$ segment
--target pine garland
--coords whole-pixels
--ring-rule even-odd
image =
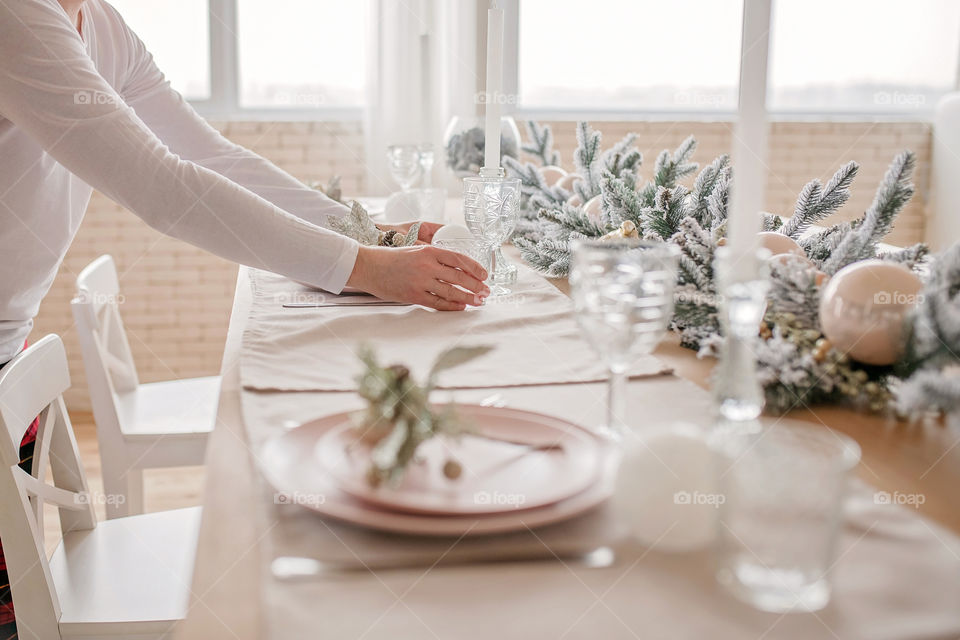
[[[537,166],[506,161],[508,172],[520,178],[526,189],[524,222],[514,241],[526,263],[551,277],[567,276],[570,268],[570,243],[578,238],[599,238],[630,220],[642,237],[670,242],[680,249],[672,329],[680,333],[681,344],[712,356],[721,341],[713,263],[716,249],[725,237],[733,172],[727,155],[718,156],[694,177],[690,188],[680,182],[693,176],[699,166],[691,160],[697,142],[690,136],[674,150],[659,153],[650,180],[640,179],[642,157],[635,147],[635,136],[628,135],[607,152],[600,151],[601,136],[586,123],[578,123],[574,162],[581,179],[572,193],[548,187],[534,175]],[[937,408],[960,412],[960,326],[960,246],[935,259],[911,332],[906,356],[893,367],[871,367],[857,363],[833,349],[820,330],[818,311],[821,291],[816,272],[800,261],[777,261],[771,265],[771,287],[757,348],[760,375],[770,410],[782,411],[810,402],[846,402],[880,411],[891,404],[898,389],[900,408],[915,412],[925,399]],[[827,274],[867,257],[900,263],[914,270],[924,268],[929,250],[921,244],[878,255],[877,247],[914,191],[910,180],[915,164],[914,155],[906,150],[895,157],[869,208],[860,218],[808,234],[811,227],[839,210],[847,201],[860,166],[851,161],[839,168],[825,186],[817,179],[806,184],[798,195],[792,216],[785,221],[773,212],[763,214],[763,229],[797,239],[810,261]],[[597,194],[601,195],[600,217],[588,216],[582,205]],[[936,379],[943,367],[956,367],[957,374],[949,380]],[[527,128],[539,132],[531,147],[540,150],[544,143],[543,128]],[[574,194],[581,200],[577,206],[568,201]]]

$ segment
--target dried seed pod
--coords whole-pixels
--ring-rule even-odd
[[[459,478],[462,474],[462,465],[457,461],[449,458],[445,463],[443,467],[443,473],[448,479],[455,480]]]

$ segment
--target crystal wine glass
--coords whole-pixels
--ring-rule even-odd
[[[419,162],[423,179],[423,188],[429,188],[432,186],[432,174],[435,161],[435,153],[433,144],[424,144],[418,145]]]
[[[387,150],[388,167],[392,177],[400,186],[402,191],[408,191],[420,176],[421,168],[420,152],[416,145],[390,145]]]
[[[633,240],[584,240],[574,242],[570,283],[578,323],[585,337],[610,370],[606,422],[601,431],[613,439],[621,439],[625,432],[624,388],[628,369],[637,356],[650,354],[663,337],[673,313],[673,292],[676,282],[678,249],[670,244]]]
[[[515,178],[481,176],[464,178],[464,216],[467,227],[478,241],[489,248],[490,258],[487,283],[491,291],[490,297],[509,294],[510,290],[495,281],[494,274],[496,270],[496,249],[511,236],[519,217],[520,181]]]

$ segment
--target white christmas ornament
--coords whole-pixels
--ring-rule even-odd
[[[784,234],[776,232],[760,232],[758,235],[759,246],[767,249],[775,256],[782,254],[793,254],[806,257],[804,250],[795,240]]]
[[[921,280],[905,266],[896,263],[872,259],[851,264],[834,274],[823,291],[819,310],[822,331],[836,349],[865,364],[878,365],[892,365],[901,355],[905,341],[905,326],[907,314],[918,304],[923,286]]]
[[[454,224],[449,224],[442,227],[435,232],[432,243],[435,243],[439,240],[471,240],[473,237],[469,230],[465,226]]]
[[[573,173],[569,173],[564,176],[557,181],[556,186],[557,186],[567,191],[572,191],[574,183],[582,178],[579,174]]]
[[[602,197],[598,194],[586,202],[584,206],[584,210],[588,217],[595,222],[599,223],[601,219],[601,211]]]
[[[642,543],[660,551],[688,551],[704,547],[714,539],[719,507],[726,499],[719,493],[715,455],[702,429],[694,425],[681,423],[642,434],[628,433],[623,444],[624,450],[613,500],[616,511],[624,517],[633,536]]]
[[[562,168],[554,165],[549,165],[541,168],[540,172],[547,186],[552,186],[558,183],[563,178],[569,174]]]

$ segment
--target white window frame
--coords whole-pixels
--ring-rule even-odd
[[[524,0],[498,0],[498,4],[505,10],[505,24],[509,25],[504,31],[504,80],[506,93],[516,96],[515,105],[511,113],[517,120],[592,121],[708,121],[730,122],[736,120],[738,109],[679,109],[657,110],[640,108],[634,109],[611,109],[524,108],[520,102],[519,81],[520,36],[519,31],[519,3]],[[895,121],[924,122],[933,120],[936,104],[922,110],[909,112],[893,110],[796,110],[774,109],[768,110],[768,119],[775,121]],[[953,89],[960,92],[960,48],[958,48],[957,78]]]
[[[210,99],[189,101],[201,115],[210,119],[223,120],[316,121],[359,121],[363,118],[364,107],[271,107],[253,108],[243,107],[240,103],[240,75],[238,29],[238,0],[208,0],[210,87]]]

